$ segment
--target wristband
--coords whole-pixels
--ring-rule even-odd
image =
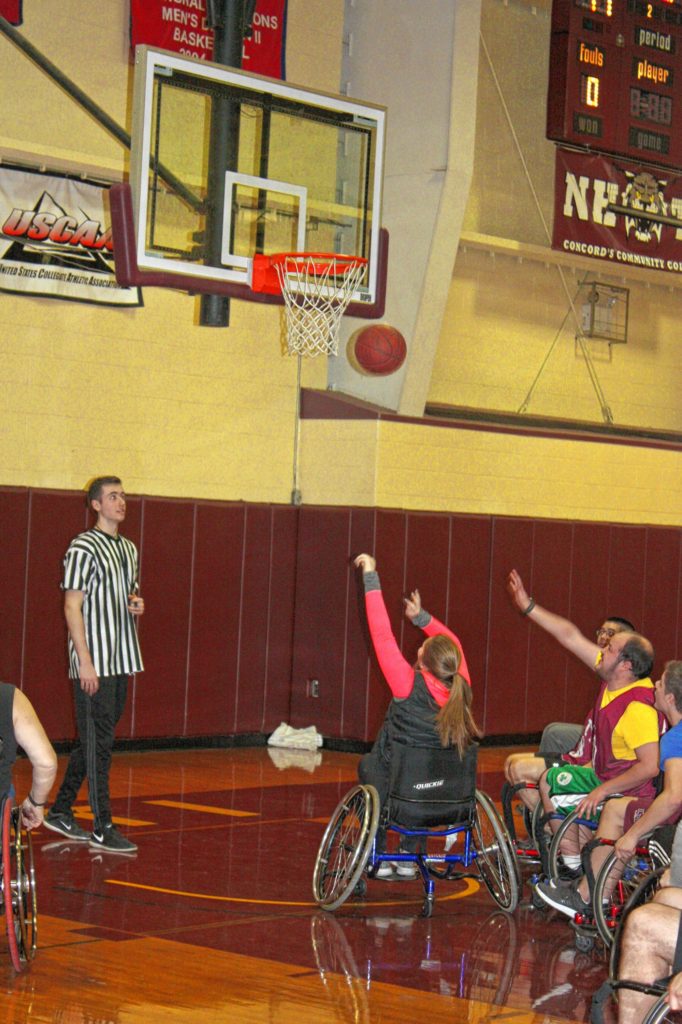
[[[522,614],[527,616],[534,608],[536,604],[535,599],[531,597],[527,609],[523,610]]]
[[[27,796],[28,801],[30,802],[32,806],[36,807],[43,807],[45,806],[45,802],[41,803],[37,802],[33,799],[32,795],[29,791],[29,793]]]

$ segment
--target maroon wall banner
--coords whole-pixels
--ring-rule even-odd
[[[205,60],[213,60],[213,32],[206,24],[206,0],[131,0],[131,47],[142,44]],[[257,0],[253,23],[252,37],[244,41],[242,60],[243,70],[276,78],[285,79],[285,40],[287,0]]]
[[[555,200],[552,248],[605,260],[621,265],[628,264],[654,270],[682,273],[682,175],[631,162],[557,148],[555,171]]]
[[[17,26],[22,24],[23,19],[22,0],[0,0],[0,16],[4,18],[13,25]]]
[[[113,245],[109,220],[107,187],[79,180],[0,166],[0,291],[126,307],[143,305],[139,288],[119,286],[115,278]]]

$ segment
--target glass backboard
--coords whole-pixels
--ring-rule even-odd
[[[375,303],[381,276],[380,255],[381,200],[386,109],[341,96],[327,95],[288,83],[146,47],[136,48],[131,168],[136,254],[139,269],[160,272],[248,286],[253,254],[306,251],[363,256],[369,263],[352,299],[360,303]]]

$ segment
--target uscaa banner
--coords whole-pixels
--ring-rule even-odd
[[[629,161],[557,148],[555,171],[555,203],[552,248],[608,261],[617,264],[635,266],[658,271],[682,273],[682,178],[677,172],[661,170]]]
[[[113,243],[108,212],[107,187],[77,180],[0,166],[0,291],[126,307],[143,305],[139,288],[121,287],[115,279]]]

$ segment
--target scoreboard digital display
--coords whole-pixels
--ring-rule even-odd
[[[547,116],[547,137],[551,140],[667,167],[682,169],[682,0],[553,0]]]

